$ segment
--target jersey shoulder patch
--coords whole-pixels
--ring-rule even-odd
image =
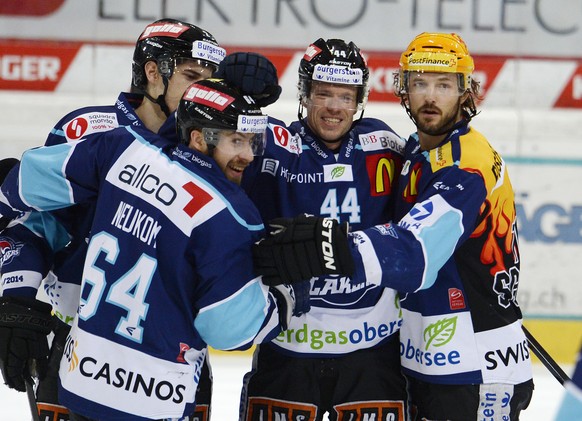
[[[452,166],[455,162],[453,157],[452,148],[452,143],[449,141],[442,145],[430,150],[429,156],[430,158],[430,163],[432,172],[434,173],[441,169]]]
[[[268,131],[269,131],[268,137],[272,137],[274,145],[278,147],[286,150],[291,153],[298,155],[302,153],[302,144],[300,136],[296,134],[292,134],[288,129],[281,125],[269,123]]]
[[[119,122],[115,113],[94,111],[92,112],[88,112],[78,115],[63,125],[62,128],[65,137],[67,141],[76,141],[90,134],[112,130],[113,129],[119,127]]]

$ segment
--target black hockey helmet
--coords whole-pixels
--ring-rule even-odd
[[[267,116],[263,114],[250,96],[243,95],[236,89],[230,86],[223,79],[205,79],[193,83],[185,91],[177,110],[176,117],[177,130],[181,143],[189,144],[191,130],[197,129],[202,131],[205,140],[209,146],[217,146],[219,139],[218,134],[224,130],[256,134],[251,142],[254,155],[262,155],[265,144],[265,133],[267,125]]]
[[[327,39],[320,38],[308,46],[299,66],[299,100],[302,101],[309,97],[312,81],[358,86],[358,94],[357,99],[358,109],[363,110],[366,103],[369,91],[368,87],[369,71],[367,64],[358,47],[352,42],[348,43],[340,39]]]
[[[177,59],[184,58],[197,60],[199,64],[210,67],[213,73],[217,68],[220,62],[226,55],[225,51],[218,43],[212,34],[194,25],[174,19],[162,19],[149,24],[140,35],[136,43],[133,57],[132,76],[132,86],[141,92],[145,90],[147,82],[143,66],[149,61],[155,61],[162,76],[166,83],[173,73]]]

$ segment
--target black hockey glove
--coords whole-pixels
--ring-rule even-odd
[[[310,281],[302,281],[291,285],[285,284],[276,285],[269,288],[269,291],[272,293],[276,300],[279,314],[279,322],[283,330],[287,330],[292,316],[299,316],[302,314],[307,313],[310,309]]]
[[[215,72],[214,77],[223,79],[228,83],[236,87],[245,95],[251,96],[259,107],[265,107],[275,102],[280,96],[282,89],[278,84],[278,78],[276,68],[271,61],[264,56],[256,53],[248,52],[229,53],[219,65],[217,72]]]
[[[50,305],[31,298],[17,297],[0,297],[0,368],[5,382],[8,387],[21,391],[25,391],[25,381],[30,381],[32,376],[38,376],[39,380],[46,374],[49,351],[47,336],[53,328],[54,322],[52,318]]]
[[[306,215],[300,215],[293,219],[281,218],[270,221],[269,226],[275,230],[267,238],[260,241],[253,246],[253,255],[256,272],[263,276],[263,282],[268,285],[289,284],[324,275],[337,274],[347,276],[352,276],[354,271],[354,263],[349,249],[347,236],[348,228],[347,224],[339,224],[336,219],[310,216]]]

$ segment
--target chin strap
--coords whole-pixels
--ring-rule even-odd
[[[172,114],[167,105],[165,98],[168,88],[168,80],[166,77],[162,77],[164,85],[164,92],[156,98],[154,98],[150,95],[143,89],[140,88],[136,90],[146,98],[152,102],[158,105],[164,114],[168,117]]]

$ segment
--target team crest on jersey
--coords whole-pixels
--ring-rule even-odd
[[[63,131],[68,142],[69,141],[76,141],[87,135],[94,133],[109,131],[120,126],[115,113],[89,112],[78,116],[63,126]]]
[[[284,127],[279,125],[269,124],[269,127],[273,134],[274,144],[292,153],[299,155],[302,151],[302,145],[300,137],[297,135],[293,135]]]
[[[385,235],[390,236],[395,238],[399,238],[397,232],[394,227],[391,223],[387,223],[382,225],[377,225],[372,228],[376,229],[381,235],[387,236]]]
[[[23,247],[23,243],[15,242],[10,238],[6,237],[0,237],[0,266],[10,263],[14,257],[20,256],[20,251]]]

